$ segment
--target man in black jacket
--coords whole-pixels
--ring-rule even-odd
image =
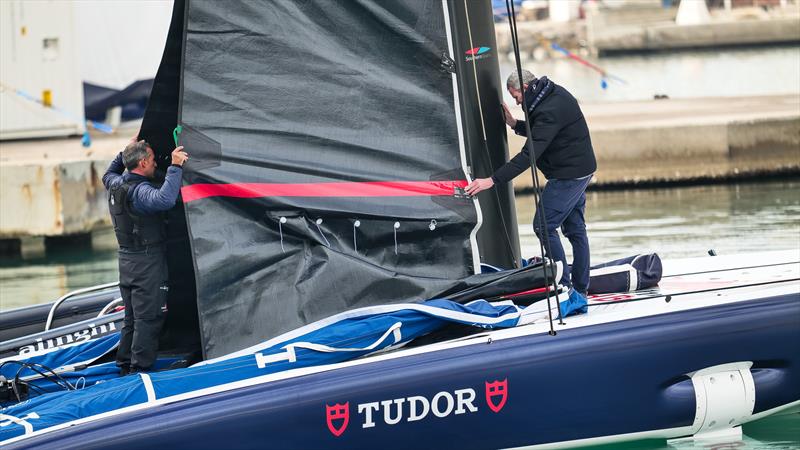
[[[596,162],[586,122],[577,101],[567,90],[544,77],[537,79],[530,71],[522,71],[522,84],[516,72],[508,77],[507,88],[518,105],[525,104],[523,108],[527,107],[526,115],[531,126],[533,148],[537,166],[548,180],[541,197],[541,211],[537,210],[534,220],[534,231],[540,240],[547,236],[552,254],[546,256],[563,263],[564,273],[560,283],[573,288],[569,299],[584,305],[589,283],[590,252],[584,217],[585,205],[585,190],[596,169]],[[478,178],[467,186],[466,193],[474,195],[499,183],[507,183],[530,167],[530,155],[527,144],[521,152],[501,167],[489,178]],[[519,135],[526,135],[526,123],[515,119],[504,103],[505,122]],[[559,226],[573,248],[573,261],[571,273],[557,231]],[[545,214],[546,230],[541,229],[539,214]]]

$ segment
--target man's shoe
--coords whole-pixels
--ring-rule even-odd
[[[588,297],[586,293],[576,291],[576,292],[580,297],[582,299],[583,305],[578,311],[578,313],[583,314],[587,313],[588,311]]]
[[[573,289],[570,289],[568,299],[559,303],[559,318],[577,314],[583,314],[588,312],[588,302],[586,297]]]

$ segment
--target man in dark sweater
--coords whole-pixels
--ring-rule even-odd
[[[547,256],[562,263],[564,271],[561,283],[572,288],[570,302],[584,305],[589,283],[590,252],[584,217],[585,203],[585,190],[596,169],[596,162],[587,125],[577,101],[567,90],[544,77],[537,79],[530,71],[522,71],[522,84],[516,72],[508,77],[507,88],[518,105],[524,105],[532,134],[532,142],[537,166],[548,180],[541,196],[541,210],[537,210],[533,225],[535,233],[540,240],[546,237],[552,253]],[[507,183],[531,167],[529,150],[527,144],[521,152],[501,167],[489,178],[478,178],[467,186],[466,193],[474,195],[499,183]],[[526,135],[526,123],[515,119],[504,103],[505,122],[519,135]],[[570,271],[557,231],[559,227],[572,246],[573,252],[573,263]],[[541,229],[539,214],[544,214],[546,230]]]
[[[176,148],[171,154],[172,163],[167,169],[166,177],[162,185],[158,186],[153,183],[156,166],[153,149],[143,140],[138,141],[134,138],[109,166],[102,180],[109,193],[109,208],[116,237],[119,244],[119,286],[125,310],[124,320],[116,359],[122,375],[150,370],[155,361],[159,335],[165,317],[168,280],[166,253],[166,231],[163,213],[174,206],[181,187],[182,165],[188,158],[182,147]]]

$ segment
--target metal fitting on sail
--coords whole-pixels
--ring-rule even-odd
[[[428,227],[430,231],[434,231],[435,230],[437,225],[437,221],[434,219],[433,218],[430,222]]]
[[[441,52],[440,69],[445,72],[450,73],[455,73],[456,71],[455,61],[445,52]]]

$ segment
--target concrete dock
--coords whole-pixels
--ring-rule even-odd
[[[708,22],[693,24],[676,24],[677,8],[662,9],[658,4],[643,3],[640,7],[618,8],[600,8],[587,14],[586,31],[588,44],[593,53],[601,55],[615,53],[664,51],[682,49],[733,47],[800,42],[800,8],[796,5],[772,8],[768,10],[755,7],[729,10],[713,10]]]
[[[527,56],[537,59],[564,57],[549,46],[551,41],[585,56],[627,53],[645,54],[654,52],[687,49],[712,49],[764,45],[791,44],[800,42],[800,3],[787,6],[766,9],[755,7],[736,8],[730,11],[713,9],[707,22],[698,24],[676,24],[677,7],[663,8],[660,1],[628,2],[624,8],[601,5],[587,10],[585,19],[566,22],[555,22],[547,20],[519,21],[517,25],[519,46]],[[510,55],[512,51],[510,32],[507,25],[499,22],[496,26],[496,39],[499,55]]]
[[[4,142],[0,142],[0,239],[18,238],[32,236],[64,236],[85,234],[97,228],[109,226],[105,189],[100,180],[110,162],[129,140],[131,136],[95,137],[91,148],[82,147],[80,139],[50,139]]]
[[[675,183],[716,179],[734,179],[756,175],[800,174],[800,94],[739,98],[673,99],[581,105],[588,121],[599,166],[593,186],[635,186],[644,183]],[[105,192],[101,178],[110,161],[124,147],[135,130],[127,130],[114,137],[96,136],[90,149],[82,147],[79,139],[0,142],[0,245],[20,248],[20,238],[51,236],[79,236],[109,226]],[[526,190],[532,183],[529,175],[520,175],[515,181],[516,190]],[[520,137],[510,134],[509,141],[513,155],[525,144]],[[522,117],[521,110],[515,109],[515,115]]]

